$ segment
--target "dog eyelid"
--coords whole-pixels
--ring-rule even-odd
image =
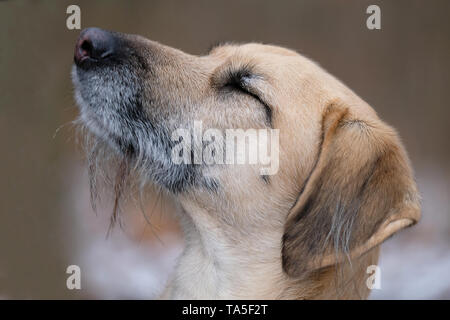
[[[231,73],[223,87],[226,88],[231,88],[239,91],[252,97],[258,101],[264,108],[267,118],[269,125],[273,124],[272,123],[272,110],[270,106],[262,100],[260,96],[256,93],[254,88],[252,91],[251,81],[260,76],[251,74],[247,70],[242,70],[234,73]]]

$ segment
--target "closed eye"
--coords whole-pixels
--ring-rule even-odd
[[[250,96],[259,102],[264,108],[268,122],[271,127],[272,123],[272,110],[259,96],[259,95],[254,92],[248,84],[253,76],[247,70],[243,69],[229,73],[226,81],[222,88],[226,90],[237,91]]]
[[[250,79],[251,75],[247,70],[243,69],[235,71],[229,71],[226,77],[226,80],[224,86],[225,88],[236,89],[245,90],[245,83],[246,79]]]

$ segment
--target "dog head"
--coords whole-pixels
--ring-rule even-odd
[[[341,262],[346,257],[356,257],[376,246],[397,231],[418,221],[420,215],[419,198],[407,156],[394,130],[382,122],[371,108],[349,89],[310,60],[290,50],[274,46],[255,44],[216,46],[205,56],[194,56],[140,37],[91,28],[82,31],[75,50],[75,64],[72,74],[83,124],[95,135],[97,140],[128,163],[140,168],[145,181],[156,183],[178,197],[186,207],[201,209],[221,226],[221,232],[262,235],[266,230],[280,230],[280,236],[278,244],[283,268],[288,275],[298,277],[306,272]],[[228,129],[268,131],[257,143],[259,147],[265,146],[276,154],[274,170],[264,170],[267,163],[255,162],[242,164],[195,161],[196,155],[204,156],[209,145]],[[234,150],[216,144],[210,156],[233,154]],[[201,122],[203,135],[201,139],[179,133],[180,128],[191,134],[196,132],[195,122]],[[180,141],[188,141],[188,147],[180,149]],[[244,145],[251,148],[251,139],[246,137]],[[276,139],[266,138],[275,133]],[[185,161],[173,161],[178,157]]]

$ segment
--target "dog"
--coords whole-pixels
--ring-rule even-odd
[[[213,47],[205,56],[194,56],[139,36],[89,28],[82,31],[76,43],[72,75],[81,123],[94,143],[89,145],[91,163],[103,164],[98,155],[114,162],[115,178],[111,179],[118,202],[129,180],[137,179],[140,185],[154,184],[172,196],[180,206],[179,219],[185,236],[185,249],[161,298],[166,299],[366,299],[370,292],[368,267],[377,264],[380,244],[395,233],[418,222],[420,218],[420,198],[407,154],[395,130],[383,122],[366,102],[315,63],[294,51],[276,46],[253,43],[239,45],[227,43]],[[276,173],[264,174],[261,163],[234,164],[174,163],[173,152],[177,145],[172,134],[182,127],[192,133],[195,121],[201,121],[204,128],[214,128],[222,132],[229,128],[248,130],[278,130],[278,139],[269,143],[278,146],[278,163]],[[203,150],[204,143],[195,143],[183,154],[188,161],[194,151]]]

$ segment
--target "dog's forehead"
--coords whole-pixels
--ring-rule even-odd
[[[244,52],[253,53],[267,54],[285,56],[298,56],[298,53],[290,49],[289,49],[282,47],[273,45],[256,43],[250,43],[239,46],[238,49]]]
[[[214,47],[210,52],[209,57],[212,57],[213,64],[224,67],[231,66],[235,69],[242,67],[249,69],[255,73],[262,75],[276,87],[291,83],[298,86],[307,79],[309,81],[313,78],[317,78],[317,80],[327,73],[315,62],[293,50],[278,46],[258,43],[247,43],[245,44],[226,44]]]
[[[319,115],[326,110],[326,106],[334,101],[345,101],[348,109],[359,116],[375,118],[373,109],[340,81],[330,74],[314,61],[305,56],[294,51],[283,47],[258,43],[248,43],[242,44],[226,43],[212,48],[208,56],[213,57],[214,73],[223,69],[239,70],[239,68],[247,68],[256,75],[260,75],[263,80],[258,82],[256,86],[261,97],[269,104],[275,106],[275,110],[282,110],[296,114],[303,118],[305,113],[314,113]]]
[[[312,62],[296,52],[292,50],[277,46],[257,43],[248,43],[244,44],[224,44],[213,48],[207,57],[207,61],[212,62],[214,75],[220,71],[235,71],[244,70],[249,73],[254,75],[261,76],[265,83],[274,87],[282,87],[284,82],[285,84],[297,82],[298,75],[306,71],[316,67]],[[226,75],[228,72],[220,72]],[[259,86],[263,85],[260,82]]]
[[[243,44],[227,43],[214,46],[209,52],[210,55],[222,57],[229,57],[234,55],[247,56],[261,56],[268,55],[275,56],[273,55],[284,56],[300,56],[297,52],[286,48],[273,45],[257,43],[247,43]]]

